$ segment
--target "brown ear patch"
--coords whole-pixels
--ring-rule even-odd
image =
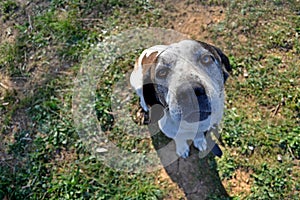
[[[159,51],[154,51],[156,52],[153,52],[148,56],[145,55],[142,59],[141,64],[143,67],[143,74],[144,76],[147,72],[156,61],[157,56],[158,52]]]

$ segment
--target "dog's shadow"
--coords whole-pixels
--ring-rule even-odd
[[[190,200],[213,199],[230,199],[221,181],[217,171],[217,165],[214,156],[210,153],[203,158],[199,158],[199,151],[192,146],[194,145],[190,145],[191,149],[189,157],[185,159],[181,158],[177,159],[173,162],[168,163],[168,166],[164,165],[165,170],[172,180],[173,182],[177,183],[180,188],[184,191],[186,199]],[[156,150],[159,151],[164,145],[174,143],[173,141],[167,138],[163,133],[159,132],[152,137],[152,142]],[[166,152],[162,154],[158,153],[162,163],[166,162]],[[171,145],[168,145],[169,147],[167,151],[171,151],[175,152],[175,144]]]

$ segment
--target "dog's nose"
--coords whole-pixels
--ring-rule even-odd
[[[204,90],[203,86],[195,86],[197,87],[193,87],[194,92],[196,96],[196,97],[200,97],[204,95],[206,95],[205,88]]]
[[[180,87],[179,87],[177,91],[177,96],[180,104],[181,103],[189,105],[193,102],[192,98],[193,99],[197,100],[202,98],[206,96],[206,93],[204,88],[201,84],[197,83],[190,83],[188,84],[184,84]],[[194,102],[195,104],[195,101]]]
[[[211,116],[211,105],[209,99],[209,98],[204,87],[199,83],[191,83],[187,84],[183,84],[179,89],[178,87],[177,93],[178,103],[181,108],[181,111],[184,119],[185,119],[189,122],[201,121],[207,119],[210,114]]]

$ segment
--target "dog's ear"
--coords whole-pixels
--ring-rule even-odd
[[[152,105],[153,98],[150,98],[148,94],[150,92],[145,92],[146,97],[145,99],[143,90],[150,91],[148,90],[152,88],[151,83],[152,83],[150,75],[151,67],[154,63],[156,59],[157,51],[155,51],[147,49],[147,50],[143,51],[143,52],[136,61],[135,64],[133,72],[131,74],[130,78],[130,82],[132,86],[135,90],[137,94],[140,98],[140,104],[144,111],[148,112],[149,110],[148,106]],[[146,84],[146,87],[143,86]]]
[[[225,82],[229,76],[229,74],[232,70],[228,57],[218,48],[212,45],[199,41],[198,41],[203,47],[211,52],[211,53],[216,54],[220,57],[222,64],[222,68],[224,80],[224,84]]]
[[[223,65],[222,68],[223,72],[224,82],[228,79],[229,75],[229,74],[232,70],[228,57],[218,48],[213,46],[213,47],[216,51],[220,57]]]
[[[149,55],[144,55],[141,60],[142,71],[143,77],[143,94],[145,102],[145,104],[149,107],[159,103],[159,100],[157,94],[156,96],[156,91],[154,85],[154,73],[156,62],[158,52],[156,51],[154,52],[153,52]]]
[[[154,80],[155,69],[157,61],[157,57],[169,46],[163,45],[157,45],[144,50],[136,61],[134,69],[130,77],[130,82],[132,86],[135,90],[137,94],[140,98],[140,104],[144,111],[149,113],[150,121],[149,123],[157,122],[164,114],[164,108],[161,103],[158,96],[155,85]]]
[[[146,55],[142,58],[141,63],[143,71],[143,96],[145,103],[149,109],[149,113],[150,123],[155,123],[163,117],[164,113],[164,108],[161,103],[157,94],[157,92],[155,88],[154,77],[157,58],[157,56],[159,52],[155,51],[156,52],[152,52],[149,56]]]

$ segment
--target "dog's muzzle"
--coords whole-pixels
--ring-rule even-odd
[[[180,87],[179,87],[176,93],[177,98],[179,107],[181,108],[181,114],[182,120],[184,120],[190,123],[206,120],[211,114],[212,109],[211,108],[211,104],[208,96],[205,90],[205,89],[200,83],[196,82],[195,82],[184,84]]]

